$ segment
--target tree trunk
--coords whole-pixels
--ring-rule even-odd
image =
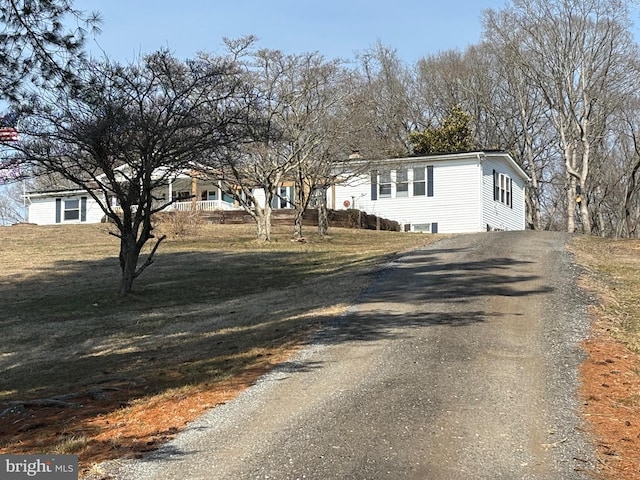
[[[313,188],[299,163],[296,175],[296,180],[294,188],[294,194],[295,198],[294,205],[295,210],[294,215],[294,230],[293,235],[295,239],[299,239],[303,238],[303,216],[308,206],[313,190]]]
[[[568,186],[566,190],[567,224],[567,231],[570,233],[575,233],[575,211],[576,207],[575,178],[568,174],[566,174],[568,178]]]
[[[529,190],[528,194],[530,213],[529,213],[532,229],[537,230],[542,230],[542,224],[540,202],[539,183],[538,185],[537,171],[531,162],[531,187]]]
[[[328,220],[327,199],[327,188],[323,186],[320,190],[321,194],[319,201],[318,208],[318,232],[321,237],[325,236],[328,232],[329,224]]]
[[[121,236],[119,257],[121,270],[121,278],[119,290],[119,295],[124,296],[130,293],[132,289],[133,281],[135,280],[137,267],[140,251],[137,245],[136,238],[134,233],[128,233]]]
[[[582,195],[582,201],[579,205],[579,209],[582,226],[582,232],[587,235],[591,234],[591,220],[589,211],[588,206],[585,195]]]
[[[256,208],[257,236],[257,240],[267,242],[271,240],[271,212],[272,210],[270,204],[266,204],[264,208]]]
[[[595,189],[596,198],[592,203],[594,210],[594,218],[598,234],[601,237],[606,237],[607,229],[602,207],[604,200],[601,187],[597,186]]]
[[[636,177],[640,169],[640,157],[638,157],[629,176],[629,180],[626,186],[624,208],[624,221],[627,231],[627,238],[633,238],[637,226],[631,219],[632,200],[636,190],[637,181]]]
[[[294,231],[293,235],[294,239],[301,239],[303,236],[302,228],[303,230],[303,218],[304,210],[302,209],[296,204],[294,210]]]
[[[583,145],[582,164],[580,174],[580,184],[582,201],[579,206],[582,225],[583,233],[588,235],[591,234],[591,219],[587,201],[588,197],[586,187],[586,183],[589,172],[590,152],[590,146],[588,141],[583,139]]]

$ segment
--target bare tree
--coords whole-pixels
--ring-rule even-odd
[[[359,94],[364,101],[363,106],[368,106],[367,114],[372,123],[369,145],[369,149],[376,152],[375,156],[393,157],[406,155],[410,151],[409,132],[418,127],[412,94],[413,81],[410,69],[401,60],[398,56],[397,51],[378,42],[375,46],[358,55],[357,59],[359,63],[358,70],[362,76],[362,86]]]
[[[629,95],[610,123],[607,136],[597,145],[606,161],[597,164],[593,174],[596,207],[593,211],[593,220],[601,236],[627,237],[636,238],[640,236],[640,123],[638,119],[640,112],[640,100],[637,95]]]
[[[497,148],[509,151],[516,161],[527,173],[531,179],[525,199],[527,207],[527,223],[531,229],[545,229],[543,218],[546,209],[554,210],[553,199],[549,185],[557,171],[557,165],[554,159],[558,157],[556,134],[549,121],[549,109],[537,87],[530,82],[513,52],[517,51],[520,38],[514,34],[509,37],[497,35],[495,23],[492,28],[487,28],[484,33],[485,41],[473,50],[485,57],[482,68],[477,74],[489,78],[492,88],[484,91],[482,118],[475,121],[477,125],[485,124],[484,128],[480,127],[485,134],[476,136],[478,142],[482,142],[482,138],[491,139],[489,144],[479,143],[490,148]],[[510,28],[505,24],[500,24],[500,28]]]
[[[355,132],[363,129],[358,121],[346,122],[354,101],[351,81],[353,74],[345,69],[341,61],[335,60],[329,61],[316,52],[288,55],[280,51],[264,49],[251,52],[252,38],[236,41],[230,45],[232,51],[244,53],[243,60],[246,81],[252,90],[253,99],[251,106],[249,133],[236,152],[225,157],[216,173],[236,200],[256,221],[258,240],[269,241],[271,236],[271,216],[274,202],[285,201],[295,210],[294,238],[302,238],[302,217],[315,190],[324,187],[331,177],[330,165],[337,158],[347,158],[349,141],[355,142]],[[279,189],[287,181],[294,186],[294,198],[280,198]]]
[[[237,40],[227,40],[227,45],[235,58],[238,58],[242,68],[242,75],[251,99],[248,108],[247,136],[237,147],[219,159],[219,169],[213,172],[217,180],[221,181],[228,192],[233,195],[240,206],[254,218],[257,228],[257,238],[261,241],[271,241],[271,217],[274,201],[278,195],[278,188],[295,167],[301,153],[290,140],[287,124],[292,99],[288,95],[295,96],[296,92],[287,91],[290,75],[296,75],[294,68],[298,68],[296,56],[288,56],[279,51],[265,50],[252,51],[255,40],[252,36]]]
[[[293,171],[294,185],[294,238],[302,238],[303,215],[313,197],[319,206],[319,232],[322,236],[327,232],[326,209],[326,191],[336,180],[338,174],[342,169],[338,167],[352,150],[360,150],[358,144],[365,143],[368,135],[374,127],[369,119],[361,115],[353,115],[359,108],[353,103],[359,101],[356,94],[358,78],[355,72],[345,69],[339,60],[328,62],[316,54],[298,56],[298,72],[289,86],[291,90],[287,96],[289,111],[283,127],[292,150],[298,152]]]
[[[32,104],[23,128],[26,139],[18,146],[36,174],[40,172],[58,174],[86,191],[97,203],[117,230],[113,234],[120,239],[121,294],[129,294],[134,280],[153,262],[155,253],[164,237],[158,238],[144,261],[140,263],[141,250],[153,238],[153,214],[168,206],[174,200],[162,196],[167,186],[179,173],[195,168],[232,142],[232,128],[237,122],[238,110],[234,97],[239,86],[234,63],[222,58],[202,58],[182,63],[164,51],[144,57],[139,63],[124,66],[108,61],[86,65],[79,79],[82,83],[72,87],[43,93],[39,100]]]
[[[23,203],[23,191],[20,183],[10,183],[1,187],[0,194],[0,225],[8,225],[25,221],[25,211]]]
[[[628,29],[628,13],[624,2],[617,0],[514,0],[512,6],[501,12],[488,11],[485,17],[485,27],[496,38],[501,37],[503,46],[510,48],[511,58],[526,75],[528,81],[537,88],[547,104],[549,116],[561,142],[565,178],[567,230],[572,232],[576,229],[575,220],[576,209],[584,233],[590,233],[592,224],[589,203],[595,192],[589,190],[594,146],[605,132],[607,120],[612,110],[611,92],[621,92],[628,80],[628,58],[633,44]]]

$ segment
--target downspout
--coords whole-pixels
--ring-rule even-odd
[[[331,189],[331,209],[334,210],[336,209],[336,201],[335,203],[336,197],[336,188],[335,184],[332,184]]]
[[[482,161],[485,157],[484,153],[479,152],[477,155],[478,164],[479,172],[479,184],[478,199],[479,203],[478,214],[479,215],[478,222],[478,231],[481,232],[486,231],[486,226],[484,220],[484,207],[483,184],[484,179],[483,174],[483,168]]]

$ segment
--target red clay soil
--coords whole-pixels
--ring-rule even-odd
[[[589,356],[581,368],[583,412],[589,422],[598,452],[598,476],[603,479],[620,480],[640,479],[640,356],[628,350],[624,346],[612,339],[607,329],[596,322],[592,338],[584,342],[583,347]]]

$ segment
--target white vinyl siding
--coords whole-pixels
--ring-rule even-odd
[[[104,217],[104,213],[97,203],[92,198],[87,195],[76,195],[69,197],[56,197],[52,196],[32,197],[28,210],[28,221],[35,224],[42,225],[67,224],[78,223],[100,223]],[[82,197],[86,197],[86,204],[85,221],[81,221],[80,216],[80,211],[77,212],[77,218],[71,218],[75,216],[72,208],[74,199],[78,201],[78,209],[80,206]],[[60,222],[56,222],[56,199],[60,199],[61,205]],[[64,207],[67,202],[68,208]]]
[[[482,220],[485,229],[500,230],[524,230],[526,226],[525,213],[525,182],[509,164],[488,156],[482,163],[483,168],[482,185],[484,206]],[[494,171],[498,181],[497,189],[499,190],[498,198],[494,200],[496,193],[496,186],[494,182]],[[509,193],[505,183],[500,184],[500,179],[509,180]],[[505,184],[505,188],[500,187]]]
[[[477,160],[463,161],[440,162],[433,164],[433,196],[424,195],[382,198],[372,201],[370,190],[370,174],[365,174],[346,183],[336,185],[335,194],[335,205],[339,209],[345,199],[349,200],[354,199],[354,208],[396,221],[403,225],[420,225],[438,223],[438,233],[457,233],[473,231],[479,231],[480,203],[478,196],[478,177]],[[409,167],[426,169],[429,164],[415,164]]]

